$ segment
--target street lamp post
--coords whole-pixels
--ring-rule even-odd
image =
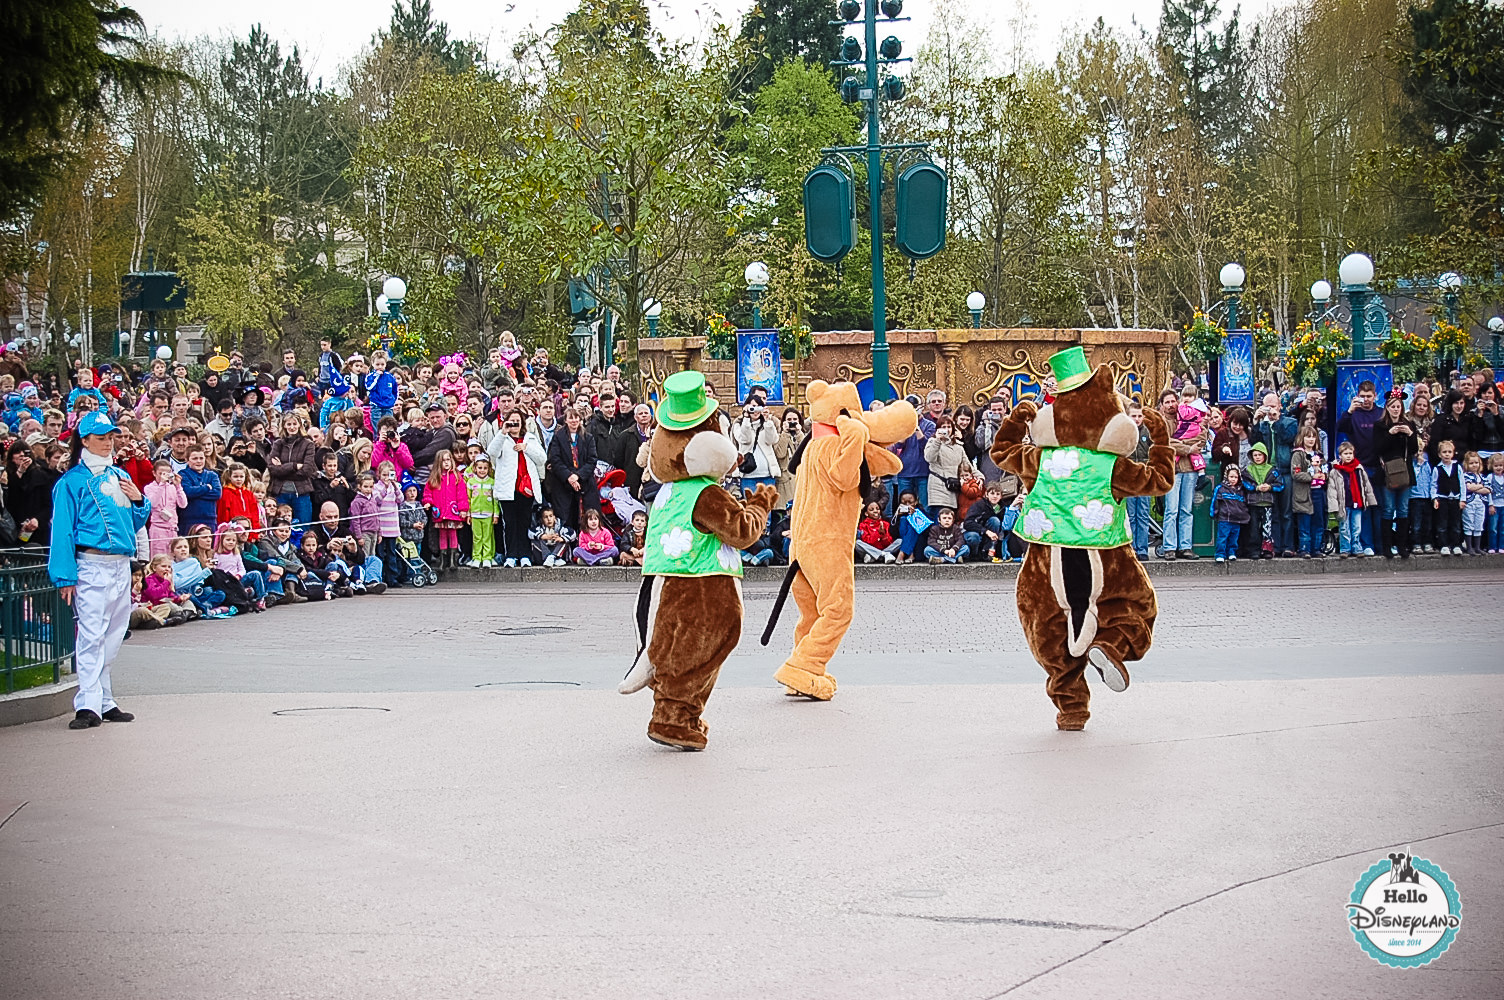
[[[1442,300],[1447,322],[1453,326],[1458,326],[1460,318],[1460,288],[1463,281],[1457,272],[1447,271],[1438,276],[1437,285],[1442,294]],[[1461,367],[1461,359],[1445,358],[1442,365],[1448,370]]]
[[[766,290],[770,276],[768,267],[762,261],[753,261],[746,266],[744,276],[752,306],[752,328],[760,330],[762,326],[760,308],[760,300],[762,295]]]
[[[979,291],[973,291],[966,297],[966,306],[972,317],[974,329],[980,329],[982,316],[986,303],[985,295]]]
[[[1370,306],[1378,304],[1370,286],[1374,273],[1374,268],[1370,257],[1360,253],[1353,253],[1343,258],[1339,265],[1339,276],[1343,291],[1349,298],[1352,321],[1353,355],[1354,360],[1366,360],[1366,343],[1369,337],[1371,318],[1368,314]]]
[[[390,355],[393,341],[391,330],[391,324],[402,320],[401,306],[407,291],[406,283],[401,277],[390,276],[384,281],[382,294],[377,298],[377,307],[381,320],[379,335],[385,349]]]
[[[648,299],[645,303],[644,313],[648,327],[648,337],[653,338],[659,337],[659,323],[662,310],[662,303],[655,299]]]
[[[1309,318],[1313,326],[1328,310],[1332,296],[1332,285],[1324,279],[1319,279],[1310,286],[1310,294],[1313,305],[1312,311]]]
[[[1495,370],[1495,378],[1499,378],[1500,368],[1504,366],[1504,356],[1501,356],[1501,338],[1504,338],[1504,317],[1496,316],[1489,320],[1487,325],[1489,330],[1492,344],[1492,365]]]
[[[1219,276],[1222,284],[1222,293],[1227,306],[1227,329],[1238,329],[1240,295],[1246,278],[1246,272],[1240,264],[1232,262],[1222,266]]]

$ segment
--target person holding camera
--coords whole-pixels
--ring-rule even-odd
[[[934,434],[925,444],[924,457],[929,466],[928,497],[931,509],[945,507],[955,510],[959,506],[963,480],[973,477],[976,473],[956,432],[953,417],[941,414],[936,420]]]
[[[755,490],[760,484],[776,487],[781,468],[777,453],[777,447],[782,431],[782,423],[767,411],[765,393],[757,387],[749,392],[740,416],[732,428],[732,438],[740,457],[739,466],[743,491]]]

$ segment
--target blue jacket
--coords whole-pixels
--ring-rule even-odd
[[[319,425],[320,429],[327,429],[331,415],[356,407],[351,392],[341,396],[332,396],[324,401],[319,413]]]
[[[1407,501],[1416,499],[1427,500],[1432,498],[1436,477],[1435,470],[1424,452],[1420,452],[1412,462],[1412,467],[1416,483],[1410,489],[1407,496]]]
[[[383,408],[391,408],[395,406],[397,399],[397,383],[395,377],[389,372],[378,372],[367,373],[365,380],[369,403],[373,406]]]
[[[105,397],[97,387],[86,389],[79,387],[70,391],[66,401],[66,413],[72,413],[78,398],[91,395],[98,403],[99,411],[107,411],[108,403]]]
[[[218,474],[206,468],[198,473],[188,466],[180,472],[182,488],[188,500],[187,505],[178,511],[179,533],[185,535],[192,525],[202,523],[212,528],[217,525],[218,501],[223,491]]]
[[[1284,416],[1275,421],[1260,421],[1249,429],[1249,444],[1261,443],[1265,444],[1272,464],[1278,469],[1286,473],[1290,470],[1292,448],[1299,424],[1293,417]]]
[[[59,588],[77,584],[77,547],[97,549],[107,553],[133,556],[136,552],[136,532],[146,525],[151,508],[146,498],[123,507],[105,488],[113,480],[131,481],[123,469],[111,465],[96,476],[81,462],[65,472],[53,487],[53,521],[48,568],[50,577]]]
[[[930,473],[930,466],[924,455],[926,440],[935,434],[936,424],[921,414],[918,421],[918,429],[913,436],[889,448],[902,459],[903,467],[896,477],[913,479],[927,477]]]

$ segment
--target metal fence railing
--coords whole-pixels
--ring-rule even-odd
[[[59,682],[64,674],[72,672],[75,647],[75,630],[71,607],[61,600],[47,572],[48,549],[44,548],[0,549],[0,649],[4,650],[0,663],[0,693]]]

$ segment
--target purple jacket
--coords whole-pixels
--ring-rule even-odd
[[[1376,405],[1370,410],[1357,409],[1341,414],[1336,427],[1339,435],[1344,435],[1353,443],[1355,456],[1360,464],[1366,468],[1372,469],[1378,467],[1380,463],[1375,442],[1374,428],[1384,413],[1382,406]]]
[[[349,520],[351,533],[357,536],[368,534],[381,535],[381,521],[379,505],[374,496],[358,493],[351,502]]]

